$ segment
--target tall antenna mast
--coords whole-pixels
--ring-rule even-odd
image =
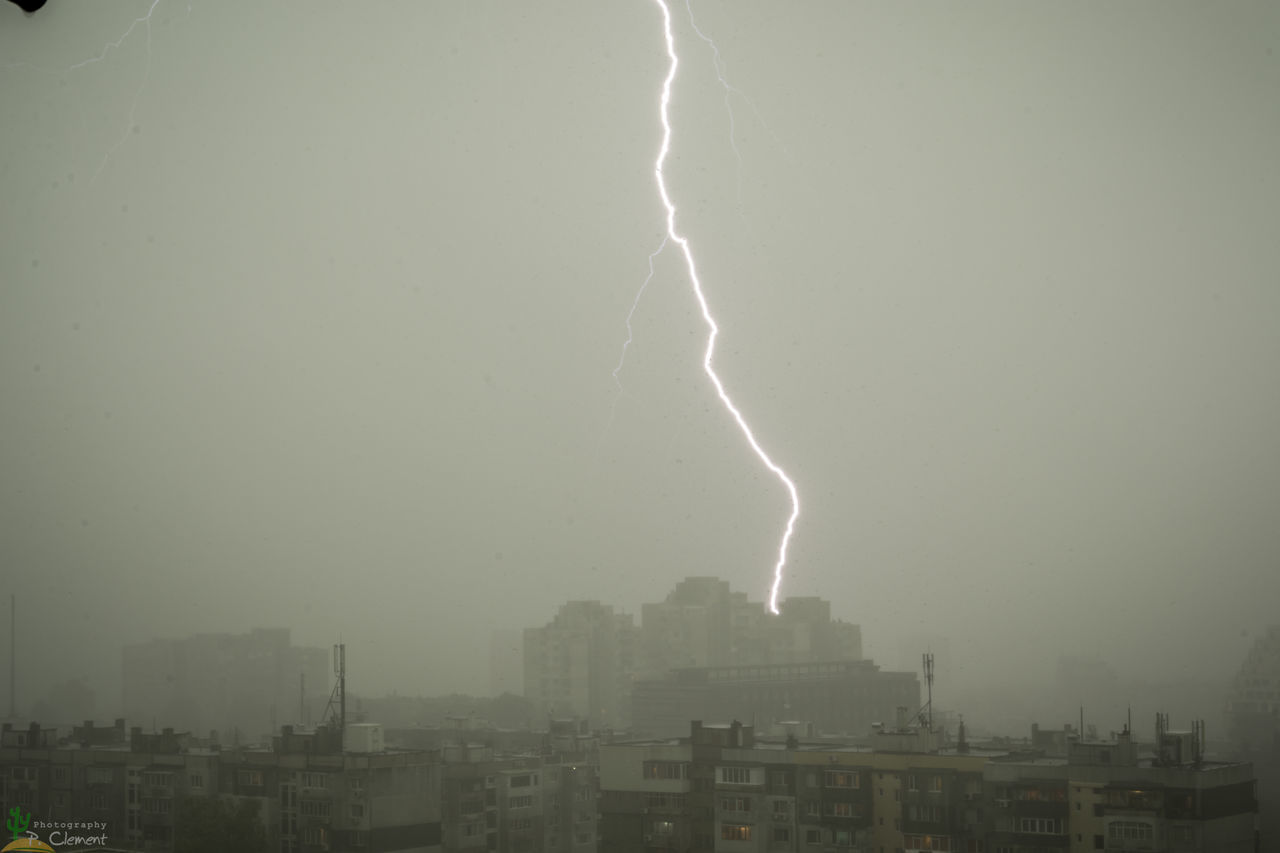
[[[934,657],[932,653],[925,653],[923,656],[923,665],[927,686],[927,702],[925,707],[928,715],[923,721],[929,733],[933,731],[932,702],[932,687],[934,679]]]
[[[337,677],[336,682],[325,711],[326,721],[331,724],[336,724],[340,737],[345,735],[346,712],[345,679],[345,644],[334,645],[334,671]]]

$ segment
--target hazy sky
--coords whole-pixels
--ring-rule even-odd
[[[0,572],[21,603],[21,693],[30,702],[51,682],[84,674],[113,711],[121,642],[285,624],[302,644],[347,643],[353,690],[484,691],[490,629],[544,624],[565,599],[597,598],[634,612],[689,574],[716,574],[762,599],[787,506],[785,491],[753,458],[699,370],[706,332],[677,254],[668,247],[635,311],[619,397],[611,375],[627,335],[625,320],[665,227],[651,169],[660,139],[657,98],[667,61],[656,2],[212,2],[55,0],[33,18],[0,7]],[[716,366],[765,445],[798,482],[803,508],[783,593],[826,596],[839,617],[863,624],[866,651],[893,664],[905,636],[946,636],[961,672],[988,680],[1051,677],[1058,655],[1103,656],[1124,675],[1203,676],[1232,670],[1280,601],[1280,9],[1275,2],[995,3],[697,2],[697,25],[716,41],[732,86],[733,131],[710,48],[693,34],[683,0],[673,0],[679,53],[668,180],[722,333]]]

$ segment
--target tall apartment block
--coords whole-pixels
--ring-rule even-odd
[[[635,670],[636,630],[631,616],[615,612],[613,608],[596,601],[574,601],[562,605],[553,620],[544,627],[526,629],[524,633],[524,695],[533,702],[536,714],[549,718],[574,717],[587,720],[593,728],[622,728],[628,725],[630,686]]]

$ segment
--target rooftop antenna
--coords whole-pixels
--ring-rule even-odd
[[[925,653],[922,658],[927,688],[927,701],[917,714],[918,720],[929,732],[933,732],[932,703],[932,686],[934,678],[934,657],[932,653]]]
[[[328,722],[335,723],[341,736],[345,734],[346,712],[345,679],[345,644],[339,643],[334,646],[334,671],[337,677],[333,691],[326,707],[325,715]]]

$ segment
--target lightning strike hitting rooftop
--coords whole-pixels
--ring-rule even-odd
[[[672,83],[676,77],[679,61],[675,48],[670,9],[664,0],[654,0],[662,11],[667,52],[670,62],[668,73],[663,83],[660,101],[660,116],[663,129],[662,143],[655,164],[655,177],[660,197],[666,212],[668,238],[680,247],[686,262],[690,280],[705,322],[709,328],[709,335],[702,365],[723,404],[735,419],[750,446],[762,462],[784,484],[790,495],[792,507],[780,543],[769,598],[769,608],[774,614],[778,614],[777,600],[789,544],[799,512],[799,499],[796,487],[784,470],[771,459],[758,442],[744,417],[732,401],[712,366],[714,351],[719,328],[712,315],[699,278],[689,240],[678,233],[675,226],[676,210],[665,184],[664,165],[670,150],[672,131],[669,116]]]

